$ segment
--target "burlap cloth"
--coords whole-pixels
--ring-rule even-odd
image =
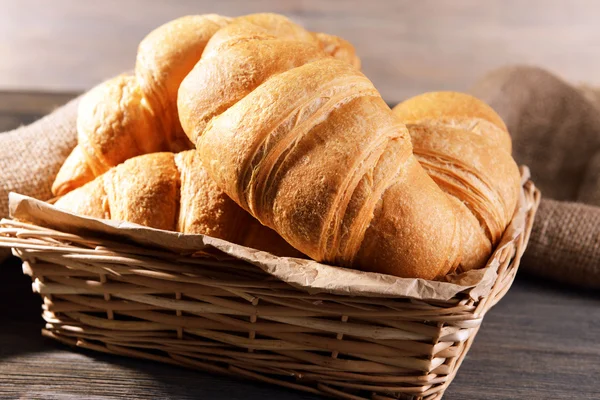
[[[533,230],[529,246],[523,260],[522,269],[536,275],[567,283],[588,287],[600,288],[600,207],[600,176],[600,98],[594,90],[587,88],[575,88],[539,68],[511,67],[492,72],[476,84],[472,92],[495,108],[505,120],[514,139],[514,155],[518,162],[530,166],[534,180],[544,195]],[[0,217],[7,214],[8,191],[13,191],[45,200],[51,197],[50,187],[53,179],[62,163],[76,143],[76,130],[75,126],[77,99],[32,124],[0,135]]]
[[[532,67],[512,66],[493,71],[476,83],[471,92],[491,105],[504,119],[513,138],[513,154],[518,163],[528,165],[532,172],[532,178],[542,192],[542,200],[533,229],[530,241],[522,262],[522,269],[532,274],[583,287],[600,288],[600,96],[596,90],[586,87],[574,87],[543,69]]]
[[[0,134],[0,217],[5,217],[8,213],[8,192],[13,191],[44,200],[51,198],[51,184],[60,167],[76,144],[76,118],[78,99],[75,99],[46,116],[30,125]],[[10,254],[6,249],[0,249],[0,262]]]

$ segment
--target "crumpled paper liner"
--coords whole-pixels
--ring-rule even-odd
[[[280,257],[219,239],[203,235],[193,235],[155,229],[131,223],[97,219],[73,214],[56,208],[50,204],[19,194],[11,193],[9,197],[10,216],[15,219],[63,232],[86,236],[109,236],[113,242],[117,238],[123,238],[151,248],[163,248],[181,254],[189,254],[214,248],[226,254],[248,262],[259,267],[269,274],[293,286],[302,288],[314,294],[322,292],[358,296],[388,297],[405,297],[423,300],[449,300],[462,292],[468,293],[473,299],[479,299],[489,293],[496,279],[500,253],[511,241],[524,232],[525,226],[525,204],[523,190],[518,207],[512,222],[506,230],[500,243],[485,268],[447,277],[447,282],[397,277],[379,273],[365,272],[322,264],[312,260],[296,258]]]

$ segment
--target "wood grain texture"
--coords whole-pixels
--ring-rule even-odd
[[[136,0],[108,0],[100,2],[80,2],[72,0],[55,0],[50,8],[43,0],[0,1],[0,88],[62,90],[81,91],[104,79],[131,68],[134,62],[137,44],[151,29],[171,19],[185,14],[214,12],[232,16],[267,11],[282,13],[311,29],[341,35],[354,43],[363,61],[364,71],[373,81],[386,100],[394,103],[423,91],[448,89],[465,90],[480,76],[490,69],[510,63],[539,64],[574,82],[584,81],[600,85],[600,75],[596,73],[600,60],[600,32],[597,28],[600,3],[593,0],[491,0],[484,2],[473,0],[440,1],[384,0],[379,1],[261,0],[251,2],[240,0],[182,0],[175,2]]]
[[[501,302],[489,312],[456,378],[445,394],[444,400],[483,399],[600,399],[600,385],[596,377],[600,375],[600,299],[597,293],[555,286],[529,279],[520,274],[512,288]],[[150,362],[71,349],[41,336],[40,298],[31,292],[31,280],[22,274],[19,259],[13,258],[0,266],[0,318],[2,322],[0,333],[0,398],[49,399],[116,399],[120,398],[145,399],[165,398],[179,400],[203,398],[217,400],[242,399],[246,400],[279,399],[283,400],[318,399],[313,396],[251,382],[247,382]],[[0,132],[40,116],[69,99],[72,95],[0,93],[0,114],[11,117],[0,121]]]

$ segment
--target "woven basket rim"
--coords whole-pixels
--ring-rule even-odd
[[[51,213],[56,217],[66,216],[81,224],[93,224],[94,231],[73,234],[71,229],[52,229],[58,234],[70,234],[73,242],[85,242],[106,232],[117,232],[134,241],[136,246],[142,247],[147,246],[138,237],[145,238],[156,233],[161,236],[153,244],[167,237],[181,241],[190,240],[197,245],[195,249],[203,250],[214,248],[229,256],[235,251],[234,259],[241,260],[256,265],[269,274],[297,288],[301,288],[313,294],[324,293],[358,296],[393,298],[414,298],[420,300],[449,300],[460,293],[468,295],[475,299],[485,296],[491,289],[497,276],[496,271],[501,262],[501,258],[507,256],[506,248],[512,246],[518,238],[526,232],[526,223],[532,223],[539,199],[539,193],[529,178],[529,170],[525,167],[521,167],[522,183],[519,205],[511,222],[504,234],[500,244],[491,255],[486,267],[457,275],[457,283],[441,281],[433,281],[417,278],[401,278],[380,273],[359,271],[315,262],[317,261],[274,256],[268,253],[248,248],[204,235],[190,235],[150,228],[132,223],[96,219],[73,214],[57,209],[53,206],[35,199],[15,193],[10,193],[11,205],[11,216],[18,216],[29,213],[28,217],[37,212],[33,217],[34,223],[22,225],[20,229],[39,229],[48,230],[47,226],[52,226],[52,219],[44,220],[45,216]],[[16,242],[2,233],[3,229],[14,230],[17,220],[3,219],[0,223],[0,247],[26,247],[28,243]],[[279,274],[281,263],[287,263],[291,260],[296,261],[294,275],[283,277]],[[178,250],[165,246],[170,257],[178,255]],[[335,274],[335,278],[330,277],[323,283],[319,277]],[[519,226],[508,235],[509,228],[519,221]],[[19,207],[23,202],[28,206],[24,213]],[[159,249],[154,256],[168,254]],[[103,247],[110,247],[113,243],[103,243]],[[331,289],[331,282],[337,282],[335,288]],[[311,281],[305,277],[317,277]],[[440,290],[445,290],[444,295],[440,295]],[[36,221],[41,214],[43,219]],[[412,291],[407,293],[406,286]],[[133,231],[133,235],[126,234]]]

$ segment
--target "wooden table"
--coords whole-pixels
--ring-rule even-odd
[[[455,380],[448,390],[444,399],[600,399],[600,296],[596,293],[554,286],[519,276],[513,287],[506,296],[486,317],[475,342]],[[243,399],[248,400],[271,399],[291,400],[312,399],[316,397],[270,386],[227,378],[156,363],[72,349],[41,336],[40,298],[32,293],[29,277],[22,275],[19,260],[14,258],[0,266],[0,398],[91,399],[133,398],[206,399]],[[33,120],[70,98],[72,94],[0,92],[0,132]]]

